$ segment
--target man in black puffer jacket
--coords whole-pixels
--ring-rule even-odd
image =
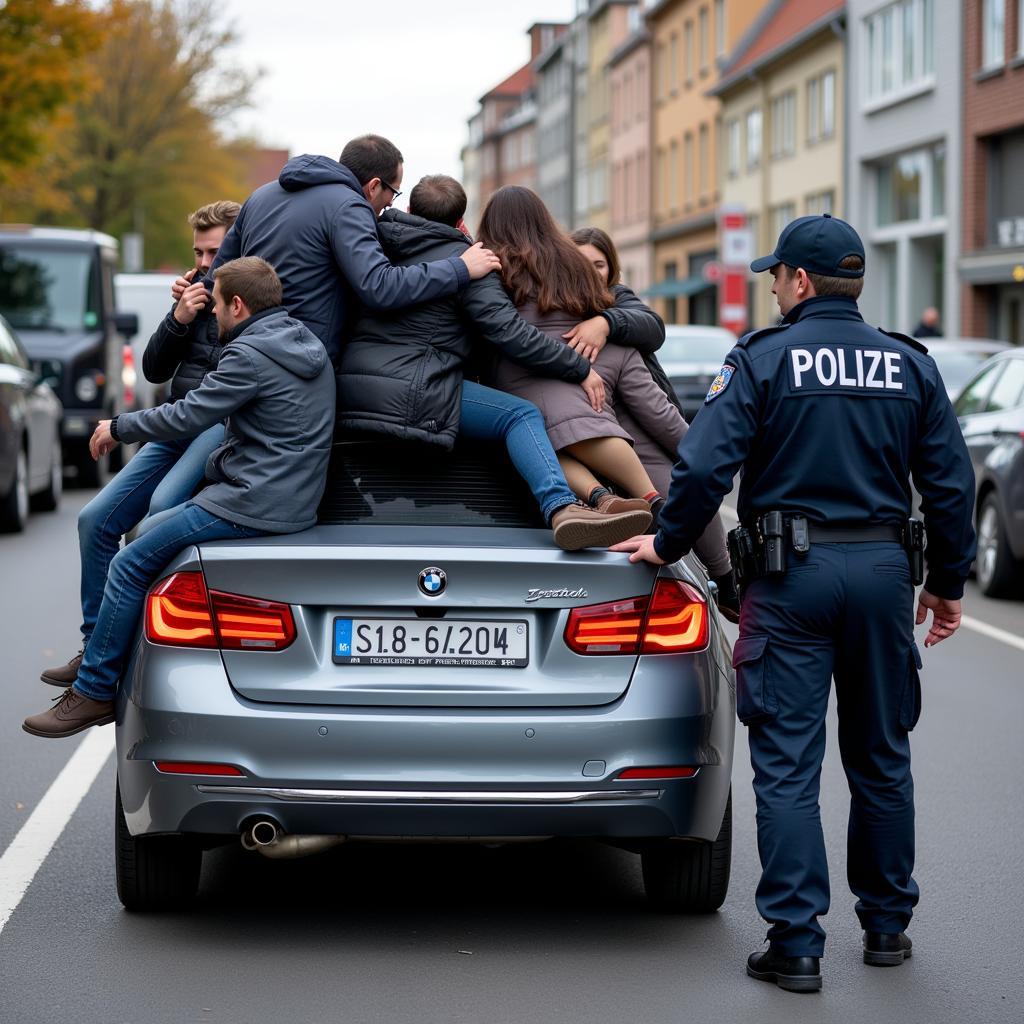
[[[549,441],[538,409],[532,403],[463,379],[463,369],[477,336],[494,345],[507,357],[545,376],[581,384],[596,409],[604,402],[603,385],[585,357],[534,328],[519,316],[497,276],[492,273],[469,284],[456,294],[395,311],[364,313],[340,356],[338,383],[338,425],[344,428],[452,449],[457,436],[504,442],[515,466],[532,490],[558,544],[568,550],[605,544],[605,538],[619,534],[631,524],[651,521],[647,503],[626,501],[614,512],[602,513],[581,504],[568,486]],[[432,176],[422,179],[411,192],[409,214],[387,210],[377,224],[382,246],[391,263],[404,267],[458,256],[472,244],[460,226],[467,200],[460,184],[450,177]]]

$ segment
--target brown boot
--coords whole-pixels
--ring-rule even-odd
[[[61,738],[79,733],[92,726],[109,724],[114,721],[114,701],[97,701],[80,694],[69,686],[60,697],[56,698],[53,707],[42,713],[26,718],[23,724],[24,731],[36,736],[47,738]]]
[[[78,652],[66,665],[45,669],[39,678],[45,683],[63,688],[71,686],[77,677],[78,670],[82,662],[84,649]]]
[[[642,533],[651,522],[650,510],[625,511],[612,514],[596,510],[581,502],[559,508],[550,519],[556,545],[564,550],[573,551],[588,547],[606,547]]]
[[[615,514],[620,512],[643,511],[650,513],[651,507],[649,503],[643,499],[623,498],[609,492],[598,499],[596,505],[592,506],[599,512]]]

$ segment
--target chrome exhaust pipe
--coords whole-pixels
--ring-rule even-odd
[[[348,837],[343,835],[288,835],[273,820],[262,819],[255,822],[240,834],[241,845],[247,850],[256,851],[269,859],[286,859],[307,856],[332,848],[345,842]]]

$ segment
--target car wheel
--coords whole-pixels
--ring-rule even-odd
[[[32,499],[33,507],[41,511],[53,511],[58,508],[63,490],[63,469],[62,446],[59,434],[56,434],[52,443],[51,452],[50,474],[47,487]]]
[[[189,838],[181,835],[132,837],[125,819],[118,785],[116,791],[115,814],[115,849],[117,894],[126,910],[142,912],[178,908],[194,899],[197,892],[202,860],[202,848]]]
[[[14,477],[9,491],[0,502],[0,530],[7,532],[21,532],[25,527],[29,513],[28,466],[27,454],[23,446],[20,446],[16,459]]]
[[[978,518],[978,548],[976,562],[977,581],[983,594],[993,597],[1010,595],[1016,586],[1017,564],[1009,545],[994,492],[988,494],[983,501]]]
[[[731,839],[732,821],[730,792],[719,833],[714,842],[667,840],[659,842],[642,853],[642,869],[644,885],[649,902],[659,909],[677,913],[711,913],[720,908],[727,894],[731,867]]]

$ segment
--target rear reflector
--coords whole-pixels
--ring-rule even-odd
[[[696,650],[705,646],[708,638],[707,607],[702,595],[686,583],[672,579],[657,579],[651,595],[572,609],[565,631],[565,642],[575,653],[586,655],[677,653]]]
[[[232,765],[213,763],[183,762],[166,761],[155,761],[154,763],[158,771],[165,774],[217,776],[244,777],[244,772]]]
[[[294,641],[296,633],[293,616],[288,604],[208,590],[202,572],[179,572],[159,582],[150,592],[147,598],[145,625],[147,639],[154,643],[177,646],[239,650],[276,651],[286,648]]]
[[[626,769],[616,777],[620,780],[647,780],[667,778],[692,778],[697,774],[698,768],[689,766],[679,767],[642,767]]]

